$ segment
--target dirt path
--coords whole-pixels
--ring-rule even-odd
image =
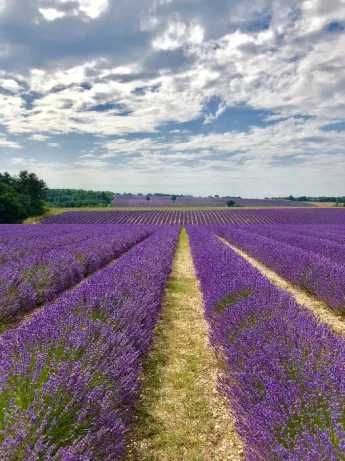
[[[335,332],[339,334],[345,334],[345,322],[343,318],[331,311],[331,308],[324,302],[315,297],[299,287],[292,284],[272,270],[237,247],[231,244],[226,240],[220,237],[218,238],[226,245],[233,249],[236,253],[242,257],[269,279],[271,283],[284,290],[294,297],[296,301],[311,310],[319,321],[327,324]]]
[[[209,345],[207,325],[203,315],[203,303],[195,273],[186,232],[182,231],[171,275],[168,282],[161,318],[156,330],[154,344],[145,368],[142,398],[140,403],[138,420],[129,444],[128,461],[238,461],[242,459],[242,447],[238,436],[234,430],[228,409],[228,405],[216,391],[216,385],[218,365],[213,351]]]

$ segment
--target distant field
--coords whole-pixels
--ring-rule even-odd
[[[175,196],[175,200],[172,200],[171,196],[151,196],[148,201],[145,196],[132,196],[126,197],[118,196],[120,197],[115,197],[112,203],[113,207],[120,208],[131,208],[129,207],[144,208],[148,207],[155,208],[194,208],[198,207],[209,208],[219,208],[226,207],[229,200],[233,201],[234,205],[238,207],[310,207],[314,205],[308,202],[296,201],[281,199],[253,199],[234,197],[201,197]]]
[[[216,206],[218,207],[210,206],[178,206],[176,205],[172,207],[166,206],[149,206],[103,207],[90,207],[68,208],[58,208],[60,207],[49,208],[47,212],[42,216],[38,216],[29,218],[24,221],[25,224],[36,224],[42,222],[45,218],[58,215],[69,212],[110,212],[119,211],[123,212],[126,211],[131,212],[138,211],[142,212],[153,211],[172,211],[176,212],[185,211],[219,211],[223,210],[230,211],[247,210],[274,209],[274,206],[269,207],[265,206],[243,205],[239,207],[231,208],[227,206]],[[313,202],[312,208],[333,208],[335,204],[330,202]],[[294,208],[300,208],[305,209],[306,207],[302,205],[296,206],[278,206],[277,209]]]
[[[345,223],[345,208],[293,208],[245,209],[239,208],[237,209],[211,209],[203,210],[199,209],[177,210],[124,210],[110,211],[108,208],[105,212],[100,210],[94,211],[70,211],[57,215],[48,216],[44,219],[43,223],[80,224],[148,224],[163,225],[167,224],[174,225],[203,224],[272,224],[276,223],[289,224],[314,224],[318,223],[329,224],[341,224]]]

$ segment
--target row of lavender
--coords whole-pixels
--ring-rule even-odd
[[[289,230],[286,226],[248,226],[244,227],[232,226],[221,226],[213,228],[217,233],[235,246],[240,248],[288,280],[306,290],[324,301],[333,309],[341,314],[345,314],[345,245],[341,243],[345,233],[345,226],[334,227],[332,232],[327,234],[328,238],[312,236],[309,229],[308,236],[303,236],[303,228],[299,227],[298,232]]]
[[[332,208],[328,209],[306,208],[308,209],[263,209],[243,210],[239,209],[227,210],[185,210],[151,211],[147,210],[139,211],[101,211],[81,212],[73,211],[46,218],[44,222],[48,224],[54,223],[59,224],[129,224],[180,225],[203,224],[272,224],[276,223],[289,224],[345,224],[345,209]]]
[[[0,266],[8,261],[14,261],[35,253],[44,253],[51,250],[70,246],[83,241],[93,238],[101,238],[104,233],[110,233],[115,228],[111,225],[95,226],[87,226],[75,225],[55,225],[50,227],[46,225],[35,226],[29,225],[11,225],[11,229],[7,231],[5,225],[0,225]]]
[[[170,270],[179,230],[177,227],[160,229],[107,267],[48,305],[27,323],[0,336],[0,459],[53,460],[113,461],[121,458],[124,452],[126,435],[131,422],[134,408],[140,388],[140,378],[143,359],[150,346],[154,327],[159,315],[161,297]]]
[[[245,227],[250,232],[281,242],[290,246],[296,247],[309,252],[318,254],[339,264],[345,265],[345,226],[328,226],[331,232],[326,232],[327,226],[313,226],[310,230],[308,226],[267,225],[261,226],[254,226]],[[326,227],[323,231],[319,227]]]
[[[320,225],[288,225],[280,226],[281,231],[290,231],[306,236],[317,237],[339,243],[345,243],[344,225],[340,224],[337,225],[333,224],[324,224]],[[273,227],[278,228],[278,226],[276,225]]]
[[[50,234],[48,226],[30,226],[23,235],[21,226],[13,226],[11,235],[6,236],[6,232],[2,233],[0,227],[0,237],[7,251],[0,267],[0,322],[8,322],[20,312],[27,311],[38,305],[53,299],[57,295],[66,289],[76,284],[86,276],[99,269],[150,235],[153,230],[151,226],[118,226],[110,225],[98,226],[91,225],[87,226],[58,226],[61,230],[61,236],[58,232]]]
[[[298,461],[345,460],[345,425],[344,421],[345,401],[345,340],[335,335],[324,325],[318,324],[313,315],[282,291],[270,284],[268,280],[217,238],[215,234],[203,227],[192,226],[188,229],[193,255],[205,300],[207,318],[211,326],[212,343],[220,352],[225,363],[224,374],[221,381],[221,388],[228,398],[235,415],[237,429],[245,444],[245,461],[273,460]]]
[[[66,224],[73,223],[77,224],[84,223],[114,223],[123,224],[125,223],[132,224],[174,225],[197,224],[224,223],[246,224],[247,223],[271,223],[270,219],[264,216],[261,210],[254,214],[250,211],[246,210],[227,211],[227,210],[182,210],[178,211],[110,211],[100,212],[96,211],[88,212],[67,212],[63,214],[46,218],[45,223],[57,223]]]

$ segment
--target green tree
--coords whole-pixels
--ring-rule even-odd
[[[233,200],[228,200],[226,203],[228,207],[234,207],[236,204],[237,203]]]
[[[17,223],[28,216],[21,202],[21,197],[19,193],[12,187],[4,181],[1,181],[2,178],[0,178],[0,223]]]
[[[47,200],[49,205],[53,207],[105,207],[110,206],[114,198],[114,193],[105,191],[93,191],[74,189],[48,189],[47,196]]]
[[[44,202],[46,198],[47,192],[47,187],[44,181],[39,179],[35,173],[30,173],[27,171],[21,171],[18,178],[15,182],[15,188],[20,194],[22,198],[22,203],[28,215],[28,216],[39,215],[44,212]]]
[[[44,182],[37,177],[34,173],[29,173],[23,170],[18,177],[9,175],[8,173],[0,174],[0,223],[16,223],[30,216],[39,215],[44,212],[44,202],[46,195],[47,188]]]

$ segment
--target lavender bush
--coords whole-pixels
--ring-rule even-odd
[[[7,321],[20,312],[29,310],[38,305],[48,301],[64,290],[78,283],[82,278],[100,268],[129,249],[134,245],[148,236],[152,231],[152,227],[142,226],[99,226],[96,231],[93,226],[84,226],[84,230],[80,234],[82,240],[73,244],[47,251],[43,250],[35,251],[21,259],[8,262],[2,265],[0,276],[0,321]],[[46,226],[46,233],[50,227]]]
[[[336,243],[345,244],[344,225],[327,225],[290,225],[286,226],[288,229],[306,236],[310,236],[317,237],[331,241]]]
[[[112,225],[94,226],[72,225],[58,225],[54,226],[50,229],[47,225],[33,226],[12,225],[11,232],[6,232],[4,226],[0,225],[0,266],[6,262],[14,262],[28,255],[39,254],[43,254],[51,250],[66,247],[93,238],[97,237],[101,238],[105,233],[111,233],[113,229]]]
[[[130,250],[116,261],[46,307],[29,322],[3,335],[0,340],[0,459],[84,461],[104,460],[111,461],[120,459],[124,451],[126,435],[130,425],[140,386],[141,364],[150,346],[154,327],[159,315],[161,296],[170,270],[178,233],[178,227],[160,229],[147,239]]]
[[[331,332],[327,326],[319,324],[309,311],[296,303],[289,295],[275,287],[246,261],[218,240],[216,236],[204,228],[193,226],[188,228],[193,256],[205,301],[206,315],[211,327],[211,340],[224,361],[224,371],[220,384],[222,390],[228,398],[235,416],[237,429],[245,444],[245,461],[337,461],[345,459],[345,424],[344,420],[345,404],[345,341]]]
[[[249,232],[242,227],[230,226],[220,226],[217,230],[218,234],[222,236],[231,243],[247,252],[267,266],[273,269],[283,277],[313,294],[323,300],[333,309],[342,314],[345,312],[345,268],[344,264],[338,264],[323,256],[315,252],[307,251],[273,239]]]
[[[277,241],[285,243],[294,247],[300,248],[309,252],[318,254],[335,262],[342,265],[345,265],[345,244],[330,241],[319,236],[310,234],[308,235],[304,235],[300,232],[296,232],[288,226],[284,225],[253,225],[249,226],[246,226],[246,230],[252,233],[261,235]],[[343,236],[345,233],[345,226],[343,226]],[[304,228],[309,226],[300,226]]]

